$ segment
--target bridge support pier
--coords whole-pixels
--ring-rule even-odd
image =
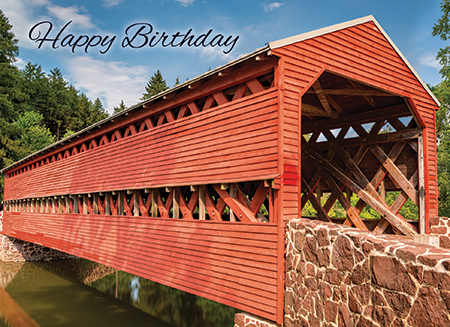
[[[62,259],[73,258],[74,256],[36,244],[28,242],[12,237],[7,236],[2,234],[3,218],[3,211],[0,211],[0,261],[5,262],[30,261],[39,261],[58,260]]]

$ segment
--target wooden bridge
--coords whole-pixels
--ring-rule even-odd
[[[428,216],[437,216],[437,201],[435,113],[440,104],[373,17],[363,18],[274,42],[252,53],[175,87],[77,133],[6,168],[3,234],[56,249],[85,258],[226,304],[281,323],[283,319],[284,271],[284,221],[302,216],[302,209],[307,205],[313,208],[315,219],[338,222],[377,233],[394,233],[408,235],[428,232]],[[406,220],[400,213],[407,200],[417,211],[419,220]],[[362,219],[361,214],[365,207],[371,207],[377,214],[374,219]],[[330,214],[334,206],[344,213],[340,217]]]

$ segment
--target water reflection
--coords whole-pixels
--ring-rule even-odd
[[[25,263],[4,264],[0,262],[0,326],[148,326],[159,327],[174,326],[178,327],[205,326],[232,327],[236,310],[232,308],[140,278],[136,276],[85,260],[76,259],[53,262]]]

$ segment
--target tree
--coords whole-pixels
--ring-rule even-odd
[[[441,2],[441,9],[443,14],[433,28],[432,35],[435,36],[439,36],[442,40],[446,41],[450,36],[450,24],[449,26],[450,18],[450,1],[446,0]],[[449,58],[450,56],[450,46],[446,46],[445,48],[441,48],[438,53],[436,58],[437,58],[442,66],[440,72],[444,79],[448,79],[450,76]]]
[[[12,26],[4,14],[0,9],[0,169],[12,163],[20,157],[20,142],[18,141],[19,133],[16,127],[13,123],[21,112],[25,110],[27,95],[21,92],[20,85],[21,78],[19,70],[12,64],[16,61],[19,49],[17,45],[18,41],[11,30]],[[3,200],[3,187],[4,183],[3,174],[0,177],[0,200]]]
[[[39,113],[32,111],[26,111],[23,115],[19,116],[16,122],[14,123],[17,127],[20,133],[19,141],[20,141],[23,153],[22,156],[25,156],[35,152],[55,142],[55,137],[51,133],[49,129],[43,125],[43,116]]]
[[[180,84],[179,77],[177,77],[174,85],[175,86]]]
[[[125,105],[123,100],[122,99],[118,107],[114,107],[114,111],[113,114],[115,114],[124,110],[127,109],[126,105]]]
[[[141,98],[140,99],[140,100],[144,100],[149,98],[162,92],[168,89],[167,83],[166,82],[163,78],[161,73],[158,69],[157,71],[151,78],[147,84],[145,88],[145,92]]]
[[[437,158],[438,187],[439,191],[438,214],[441,216],[450,216],[450,124],[449,120],[450,106],[450,69],[449,65],[450,47],[448,46],[438,51],[437,58],[442,66],[440,71],[443,81],[431,89],[441,104],[440,108],[436,113]],[[437,36],[446,41],[450,36],[450,28],[449,23],[450,19],[450,1],[444,0],[441,4],[442,15],[433,28],[432,35]]]

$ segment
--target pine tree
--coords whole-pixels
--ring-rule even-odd
[[[140,99],[140,100],[144,100],[149,98],[162,92],[168,89],[166,82],[163,78],[161,73],[158,69],[157,71],[151,78],[147,84],[145,88],[145,92],[146,91]]]
[[[179,77],[177,77],[177,78],[174,85],[175,86],[180,84]]]
[[[21,153],[18,128],[13,123],[20,113],[25,111],[27,96],[21,92],[20,85],[21,79],[19,70],[13,64],[16,60],[19,49],[17,45],[18,41],[11,30],[12,26],[4,14],[0,9],[0,169],[1,169],[19,159]],[[0,202],[3,198],[3,188],[4,182],[3,174],[0,178]]]
[[[126,105],[125,105],[123,100],[122,99],[118,107],[114,107],[114,111],[113,114],[115,114],[124,110],[127,109]]]

